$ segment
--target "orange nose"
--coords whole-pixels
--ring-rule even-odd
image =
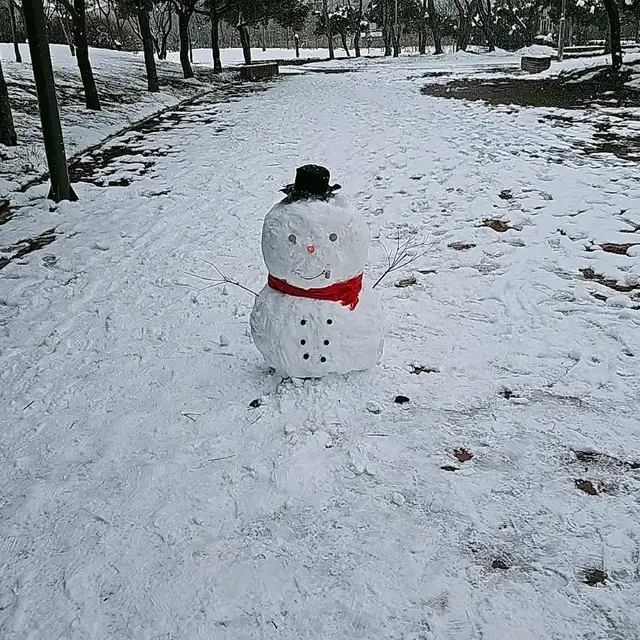
[[[310,253],[314,253],[316,249],[317,248],[313,245],[309,245],[308,247],[307,245],[307,251]]]

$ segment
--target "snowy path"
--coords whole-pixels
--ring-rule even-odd
[[[80,203],[64,203],[52,212],[38,203],[8,230],[57,227],[60,237],[49,247],[3,269],[0,282],[0,454],[0,635],[4,638],[86,638],[462,640],[632,640],[640,627],[640,424],[640,302],[636,292],[622,293],[579,277],[583,268],[632,286],[640,280],[639,251],[620,256],[592,249],[603,242],[640,242],[624,219],[640,224],[638,165],[574,153],[568,132],[539,121],[539,113],[421,96],[418,61],[394,64],[366,64],[359,73],[295,75],[239,102],[214,106],[225,127],[198,124],[196,104],[193,121],[148,142],[174,148],[152,172],[126,188],[82,186]],[[430,232],[430,249],[411,288],[395,288],[391,278],[382,289],[388,329],[384,361],[376,371],[303,384],[280,384],[266,373],[247,331],[252,298],[237,290],[208,289],[186,272],[212,275],[206,259],[255,289],[265,280],[259,245],[261,219],[299,164],[324,162],[380,239],[389,243],[399,227]],[[383,269],[384,250],[373,242],[370,278]],[[485,218],[507,219],[514,228],[502,233],[480,225]],[[575,488],[576,479],[591,480],[601,491],[595,496]],[[460,463],[452,452],[462,446],[475,457]],[[410,397],[408,405],[393,404],[398,393]],[[597,452],[578,461],[573,449]],[[448,246],[457,242],[476,245],[465,251]],[[379,416],[366,410],[369,402],[381,405]],[[434,372],[412,373],[412,364]]]

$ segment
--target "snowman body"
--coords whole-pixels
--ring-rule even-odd
[[[382,312],[379,296],[370,286],[359,284],[367,259],[369,235],[366,223],[351,211],[344,199],[336,195],[326,200],[313,199],[292,201],[286,198],[274,206],[265,218],[262,236],[262,251],[271,279],[257,297],[251,316],[251,329],[253,341],[268,365],[282,375],[290,377],[320,377],[330,373],[342,374],[375,366],[381,355],[383,347]],[[306,295],[342,287],[350,287],[357,280],[356,299],[317,299]],[[297,294],[284,292],[273,281],[292,287]]]

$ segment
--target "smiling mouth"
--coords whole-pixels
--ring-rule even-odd
[[[306,280],[308,281],[313,280],[320,278],[324,276],[326,279],[330,279],[331,272],[328,268],[322,271],[322,272],[315,276],[309,277],[300,276],[301,279]]]

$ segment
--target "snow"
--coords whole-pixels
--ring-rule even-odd
[[[277,48],[268,48],[265,52],[260,48],[251,48],[251,57],[254,62],[269,60],[296,60],[295,49]],[[226,48],[221,50],[221,59],[223,66],[244,64],[242,48]],[[193,63],[201,65],[212,65],[212,50],[205,48],[193,48]],[[327,48],[304,48],[300,47],[300,59],[306,59],[315,58],[328,59],[329,53]],[[179,52],[168,52],[167,59],[178,63],[180,59]],[[365,47],[362,55],[381,55],[381,50],[373,49],[369,53]],[[338,59],[347,57],[343,50],[336,48],[334,54]]]
[[[526,47],[522,48],[516,52],[520,56],[543,57],[548,57],[557,58],[557,49],[548,46],[542,45],[533,45]]]
[[[76,59],[71,56],[68,46],[51,45],[52,64],[55,72],[64,139],[67,155],[71,157],[153,114],[213,88],[220,83],[229,81],[228,74],[207,83],[196,80],[182,81],[179,67],[174,62],[157,61],[162,90],[154,94],[147,92],[143,58],[141,54],[97,49],[90,49],[90,58],[102,104],[102,111],[90,112],[84,109],[82,87]],[[13,44],[0,43],[0,56],[14,111],[14,119],[20,146],[13,148],[0,147],[0,199],[47,170],[44,146],[41,137],[29,47],[25,44],[20,45],[23,64],[14,62]]]
[[[640,281],[638,257],[588,249],[607,242],[633,242],[640,198],[637,164],[607,154],[587,155],[574,143],[596,135],[587,121],[557,127],[538,110],[428,97],[420,93],[424,72],[449,67],[461,74],[483,71],[494,57],[359,62],[354,73],[309,72],[280,79],[264,91],[227,103],[193,102],[180,125],[148,134],[148,150],[171,149],[127,187],[78,184],[79,202],[54,205],[43,200],[44,185],[14,197],[19,213],[2,227],[3,246],[52,228],[57,238],[45,248],[14,260],[0,272],[0,402],[1,406],[0,627],[2,638],[121,638],[451,640],[634,639],[640,626],[638,471],[640,456],[640,317],[638,290],[616,291],[589,273],[632,287]],[[371,372],[284,383],[267,372],[248,332],[252,297],[232,286],[206,289],[190,272],[213,277],[203,258],[248,287],[259,288],[267,278],[260,251],[261,220],[295,167],[308,162],[324,163],[369,227],[373,239],[366,278],[381,274],[398,229],[429,233],[428,253],[407,271],[417,284],[399,289],[391,277],[381,284],[386,328],[384,358]],[[482,225],[487,217],[511,222],[505,233]]]

